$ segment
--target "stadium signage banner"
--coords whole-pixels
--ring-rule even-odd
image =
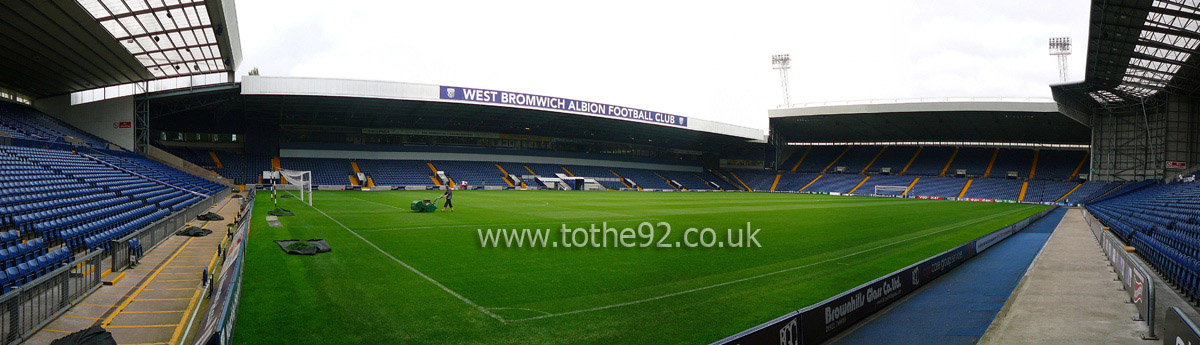
[[[1171,169],[1187,170],[1187,162],[1177,161],[1167,161],[1166,164],[1166,168]]]
[[[1149,306],[1148,291],[1149,287],[1146,283],[1147,278],[1130,262],[1130,258],[1126,257],[1126,253],[1123,245],[1117,242],[1110,236],[1102,232],[1102,246],[1121,282],[1129,296],[1131,302],[1137,307],[1139,314],[1145,317],[1148,315]]]
[[[949,271],[986,249],[1026,227],[1055,209],[1050,208],[1016,223],[894,272],[815,304],[713,343],[722,345],[775,344],[799,345],[804,344],[819,344],[899,299]]]
[[[453,100],[477,103],[483,103],[527,107],[549,110],[564,111],[614,117],[659,124],[686,127],[688,118],[683,116],[593,102],[530,94],[449,86],[441,86],[439,98],[445,100]]]
[[[253,208],[253,201],[251,197],[248,208],[242,213],[244,217],[238,225],[236,230],[223,254],[225,258],[220,277],[211,282],[217,289],[210,297],[210,304],[200,324],[200,328],[194,340],[193,345],[215,344],[230,344],[233,328],[240,296],[242,268],[244,262],[245,238],[249,230],[250,218]]]
[[[1177,307],[1171,307],[1166,314],[1166,322],[1164,326],[1163,344],[1200,344],[1200,331],[1194,323]]]

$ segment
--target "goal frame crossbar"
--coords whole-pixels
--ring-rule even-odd
[[[874,188],[874,195],[893,195],[880,193],[883,192],[898,192],[894,195],[906,195],[908,191],[908,186],[895,186],[880,185],[876,185]]]

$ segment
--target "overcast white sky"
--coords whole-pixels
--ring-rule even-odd
[[[926,97],[1050,97],[1049,84],[1057,81],[1056,61],[1047,52],[1048,37],[1069,35],[1077,45],[1070,61],[1071,80],[1083,79],[1089,0],[1041,0],[978,1],[968,0],[758,1],[703,6],[704,2],[606,1],[598,4],[570,1],[547,1],[241,0],[236,2],[243,53],[239,76],[258,66],[262,75],[365,79],[473,87],[547,95],[633,107],[765,129],[767,110],[782,103],[778,73],[770,68],[771,54],[792,54],[791,93],[792,103]]]

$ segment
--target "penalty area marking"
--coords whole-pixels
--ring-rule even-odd
[[[384,255],[433,284],[472,307],[476,308],[483,313],[503,323],[509,323],[504,318],[496,314],[456,292],[450,289],[436,280],[416,269],[412,266],[388,253],[353,230],[314,206],[308,205],[310,207],[337,224]],[[289,195],[292,192],[288,191]]]
[[[946,226],[946,228],[917,236],[874,247],[837,257],[757,275],[724,282],[671,293],[643,299],[590,308],[512,320],[510,322],[520,322],[576,314],[644,303],[671,297],[733,284],[792,271],[842,259],[925,237],[966,226],[1017,213],[1026,210],[1022,208],[1017,210],[953,224]]]

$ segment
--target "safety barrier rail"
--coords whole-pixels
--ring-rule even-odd
[[[1200,344],[1200,330],[1192,320],[1177,307],[1171,307],[1167,313],[1163,333],[1163,345],[1189,344]]]
[[[830,338],[889,305],[953,269],[971,258],[1012,235],[1058,208],[1052,207],[1005,227],[941,253],[846,291],[840,294],[715,342],[712,344],[817,344]]]
[[[246,241],[249,233],[256,191],[250,190],[250,195],[243,200],[242,208],[235,221],[236,225],[232,233],[228,234],[227,243],[220,255],[222,259],[220,275],[214,279],[209,290],[209,303],[193,341],[193,345],[202,345],[215,344],[225,345],[230,343],[235,322],[237,309],[239,303]],[[187,333],[191,330],[190,326],[182,339],[187,339]]]
[[[1079,209],[1095,238],[1101,246],[1129,297],[1131,303],[1136,305],[1139,315],[1147,324],[1149,330],[1144,339],[1157,339],[1155,332],[1155,288],[1154,283],[1143,266],[1125,250],[1125,244],[1118,239],[1110,232],[1104,230],[1102,225],[1084,208]]]
[[[102,251],[94,251],[30,282],[14,288],[0,297],[0,344],[8,345],[20,343],[73,306],[101,286]]]
[[[136,238],[143,251],[147,252],[156,247],[179,230],[190,221],[204,213],[215,204],[230,196],[230,189],[227,188],[182,210],[175,212],[169,216],[121,238],[111,240],[107,253],[110,254],[112,272],[118,272],[128,267],[130,261],[129,248],[129,240]]]

